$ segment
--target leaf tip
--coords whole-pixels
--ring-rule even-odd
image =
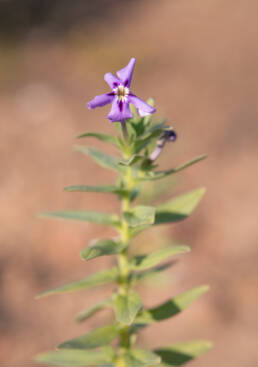
[[[83,261],[87,261],[88,260],[87,255],[86,253],[85,255],[85,251],[88,249],[83,249],[83,251],[82,249],[80,253],[80,257]]]
[[[70,348],[71,346],[69,342],[64,342],[60,344],[57,346],[57,349],[61,349]]]
[[[74,144],[73,146],[73,150],[75,151],[82,152],[88,152],[88,148],[85,146]]]
[[[210,286],[208,285],[202,285],[204,286],[200,286],[200,291],[202,291],[202,293],[205,293],[210,290]]]
[[[201,187],[199,190],[200,194],[203,195],[205,194],[207,190],[206,187]]]
[[[181,245],[182,252],[191,252],[191,247],[190,247],[186,245]]]
[[[79,139],[80,139],[84,137],[85,136],[84,132],[83,134],[78,135],[74,138]]]
[[[67,192],[72,191],[73,191],[71,187],[72,186],[67,186],[63,188],[63,191]]]
[[[208,340],[202,340],[200,341],[202,344],[203,353],[211,350],[214,346],[213,342],[212,342]]]
[[[34,299],[37,300],[38,300],[49,295],[49,292],[47,291],[42,293],[41,293],[35,296]]]
[[[37,300],[38,300],[45,297],[46,295],[43,293],[36,295],[34,299]]]
[[[37,217],[40,218],[46,218],[50,216],[50,212],[39,212],[38,214],[37,212]]]

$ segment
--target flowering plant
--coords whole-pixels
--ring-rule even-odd
[[[105,74],[105,80],[111,88],[111,92],[96,97],[87,105],[90,109],[112,103],[111,110],[107,117],[112,122],[118,122],[120,136],[112,136],[97,132],[81,134],[79,138],[92,137],[113,145],[119,150],[120,157],[111,156],[94,148],[83,146],[76,146],[77,150],[90,156],[101,166],[116,171],[118,178],[115,185],[88,186],[84,185],[66,187],[65,191],[96,192],[116,194],[121,203],[121,211],[120,215],[91,211],[60,211],[43,213],[42,215],[49,217],[98,223],[110,226],[116,230],[120,237],[95,240],[92,244],[81,251],[81,257],[86,261],[102,256],[116,255],[116,265],[110,269],[104,269],[78,281],[44,292],[40,297],[67,292],[78,291],[110,283],[114,284],[113,295],[79,314],[76,320],[83,322],[104,308],[111,308],[113,312],[113,323],[99,327],[82,336],[61,343],[55,351],[41,354],[36,358],[38,362],[54,365],[69,366],[83,366],[94,365],[98,366],[139,367],[158,365],[165,367],[180,366],[207,351],[212,346],[208,341],[198,340],[162,346],[152,350],[136,346],[137,335],[143,329],[180,313],[202,294],[207,291],[208,286],[200,286],[173,297],[151,308],[145,308],[140,295],[135,289],[145,278],[154,277],[171,266],[172,262],[160,264],[169,258],[190,251],[189,246],[173,244],[149,253],[133,256],[131,252],[131,241],[141,232],[153,226],[177,222],[187,218],[199,203],[205,190],[201,188],[173,198],[155,207],[137,204],[142,188],[147,181],[160,180],[176,173],[204,159],[205,155],[196,158],[184,164],[168,170],[157,170],[157,159],[167,143],[176,141],[176,132],[163,121],[153,122],[152,114],[156,112],[151,99],[147,103],[134,95],[130,89],[135,60],[133,57],[125,68],[117,72],[117,77],[110,73]]]

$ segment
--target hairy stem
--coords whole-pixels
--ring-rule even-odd
[[[130,289],[130,278],[129,280],[130,272],[128,254],[128,249],[130,238],[130,233],[128,224],[124,217],[124,213],[130,211],[130,202],[131,192],[134,186],[132,171],[132,167],[127,167],[126,174],[121,177],[124,183],[127,194],[122,198],[121,203],[122,224],[120,232],[120,239],[121,243],[127,246],[118,257],[118,264],[120,275],[120,282],[118,292],[122,294],[126,294]],[[128,326],[124,326],[121,330],[120,335],[120,346],[127,349],[130,348],[130,339],[129,330]],[[127,139],[128,137],[125,123],[122,123],[122,131],[125,143],[127,145],[124,154],[124,158],[130,159],[132,154],[128,146]]]
[[[126,122],[124,121],[122,121],[121,124],[123,138],[125,142],[126,142],[128,138],[128,134],[126,126]]]

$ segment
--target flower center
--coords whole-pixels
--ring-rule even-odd
[[[123,102],[127,100],[127,97],[129,93],[129,88],[125,87],[121,84],[117,87],[113,89],[115,90],[113,90],[116,96],[118,101],[123,101]]]

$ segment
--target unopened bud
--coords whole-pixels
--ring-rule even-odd
[[[163,133],[157,142],[156,147],[152,153],[150,154],[149,159],[152,163],[153,162],[158,158],[162,151],[167,141],[173,142],[177,139],[177,135],[173,128],[171,127],[167,127],[163,132]]]

